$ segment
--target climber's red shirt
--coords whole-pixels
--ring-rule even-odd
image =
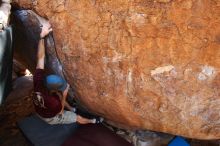
[[[61,111],[62,107],[61,101],[59,97],[56,95],[49,95],[49,92],[45,86],[44,83],[45,74],[43,69],[36,69],[34,76],[33,75],[34,89],[33,101],[35,108],[36,112],[42,117],[46,118],[50,118],[55,116],[56,115]]]

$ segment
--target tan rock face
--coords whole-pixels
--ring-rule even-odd
[[[125,127],[147,129],[202,139],[213,139],[220,138],[220,36],[220,2],[216,0],[177,0],[173,1],[169,0],[119,0],[115,1],[107,0],[83,0],[79,1],[65,0],[39,0],[33,3],[27,0],[17,0],[16,2],[25,7],[33,7],[39,14],[48,18],[53,26],[56,44],[59,56],[64,66],[65,72],[71,85],[75,85],[77,92],[79,93],[81,102],[92,111],[97,113],[112,121],[118,125]]]

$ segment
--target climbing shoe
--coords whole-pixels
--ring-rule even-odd
[[[100,117],[96,118],[95,119],[95,124],[99,124],[103,122],[104,120],[104,118]]]

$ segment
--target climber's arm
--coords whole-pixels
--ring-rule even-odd
[[[69,86],[70,87],[68,83],[67,86],[65,90],[63,91],[62,96],[61,102],[62,106],[61,114],[62,113],[63,113],[66,102],[67,95],[69,90]]]
[[[52,31],[51,27],[48,21],[47,24],[48,25],[43,24],[42,29],[40,34],[40,38],[42,39],[39,40],[37,54],[37,63],[36,70],[33,77],[34,85],[34,91],[36,92],[40,92],[42,91],[42,87],[44,87],[44,76],[45,78],[44,67],[45,51],[44,40],[43,38],[47,35],[48,35],[50,31]],[[47,26],[49,27],[44,27]]]
[[[44,69],[44,66],[45,52],[44,39],[40,39],[39,44],[38,42],[38,47],[37,60],[37,64],[36,69]]]
[[[40,38],[41,38],[38,44],[38,49],[37,60],[37,64],[36,69],[44,69],[44,66],[45,52],[44,37],[48,35],[52,30],[50,23],[47,21],[42,24],[42,29],[40,34]]]
[[[67,101],[66,99],[64,106],[66,107],[64,108],[66,108],[70,111],[74,111],[74,109]]]

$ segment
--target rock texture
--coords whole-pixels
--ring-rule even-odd
[[[141,129],[146,129],[180,135],[193,138],[204,139],[220,139],[220,92],[220,0],[121,0],[82,0],[78,1],[68,0],[40,0],[36,1],[30,0],[15,0],[13,1],[21,7],[34,9],[37,13],[49,19],[53,27],[57,51],[69,82],[75,89],[78,92],[81,103],[94,112],[103,116],[108,120],[123,127]]]

